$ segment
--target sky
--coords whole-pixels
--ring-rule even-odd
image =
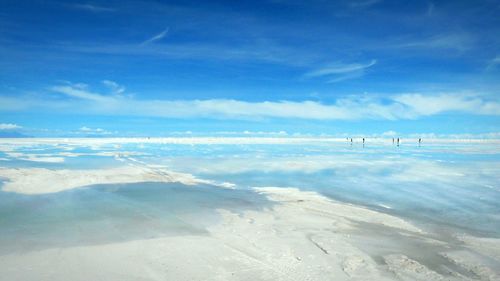
[[[396,1],[380,0],[306,1],[284,0],[251,1],[80,1],[2,0],[0,12],[0,136],[81,137],[203,135],[316,136],[433,136],[500,137],[500,0],[459,1]]]

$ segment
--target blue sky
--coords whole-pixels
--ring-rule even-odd
[[[272,0],[266,1],[17,1],[4,0],[0,12],[0,135],[15,133],[36,136],[148,136],[212,134],[224,135],[249,134],[266,135],[301,134],[341,136],[345,135],[418,134],[500,136],[500,1],[389,1],[385,0],[319,1]]]

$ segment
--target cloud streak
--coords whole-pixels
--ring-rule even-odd
[[[460,52],[463,52],[469,49],[474,45],[474,41],[473,37],[469,34],[465,33],[452,33],[448,34],[436,35],[435,36],[413,40],[405,40],[405,42],[385,46],[388,48],[412,49],[435,50],[452,50]]]
[[[337,63],[331,64],[323,68],[310,72],[305,75],[307,77],[315,77],[328,75],[335,74],[341,74],[353,72],[361,70],[363,70],[376,64],[376,60],[373,60],[366,64],[347,64]]]
[[[100,6],[88,4],[75,4],[70,7],[77,9],[93,12],[111,12],[115,11],[115,9],[107,7]]]
[[[364,75],[365,69],[369,68],[375,65],[378,62],[375,60],[371,60],[370,62],[365,64],[357,63],[346,64],[340,63],[334,63],[318,69],[309,72],[304,75],[305,78],[325,77],[329,77],[328,83],[334,83],[346,80],[360,77]]]
[[[52,91],[60,93],[65,95],[71,97],[79,99],[90,100],[98,102],[109,102],[113,100],[111,99],[113,98],[102,95],[95,93],[90,92],[84,89],[76,87],[70,85],[68,86],[55,86],[51,88]]]
[[[167,28],[158,34],[148,39],[141,43],[142,47],[144,45],[147,45],[155,42],[159,40],[160,40],[166,36],[169,30],[169,28]]]

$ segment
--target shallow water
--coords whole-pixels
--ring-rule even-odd
[[[148,161],[162,163],[173,169],[191,173],[201,177],[236,183],[239,188],[246,188],[260,186],[297,187],[301,189],[316,191],[337,200],[363,205],[370,208],[414,220],[421,225],[433,228],[447,226],[455,230],[482,236],[500,237],[500,154],[500,146],[492,144],[452,144],[402,145],[398,147],[392,145],[348,144],[283,145],[211,146],[201,147],[200,150],[214,152],[197,155],[181,155],[182,147],[170,147],[177,151],[174,157],[160,158],[149,158]]]
[[[334,199],[357,204],[412,220],[419,225],[439,231],[465,232],[487,237],[500,237],[500,146],[490,143],[442,143],[421,145],[404,143],[398,147],[388,143],[353,144],[347,143],[261,144],[200,144],[122,143],[98,145],[60,143],[55,145],[10,145],[0,153],[0,166],[17,168],[38,167],[53,169],[102,169],[123,165],[132,165],[147,169],[163,169],[191,174],[199,178],[235,184],[235,190],[228,190],[209,185],[191,186],[172,184],[145,183],[121,185],[104,185],[43,195],[28,195],[0,192],[0,251],[7,252],[80,244],[91,244],[174,235],[204,235],[206,226],[218,221],[216,208],[229,209],[236,212],[267,207],[273,205],[250,188],[262,186],[292,187],[316,191]],[[23,156],[11,156],[8,152],[13,152],[42,157],[64,157],[64,162],[52,163],[26,160]]]
[[[207,185],[187,186],[180,184],[154,183],[101,185],[49,194],[28,195],[0,192],[0,254],[35,250],[53,247],[108,243],[138,239],[145,239],[175,235],[206,235],[206,227],[217,222],[218,218],[216,209],[220,208],[230,210],[237,213],[245,210],[258,209],[271,205],[263,196],[247,190],[229,190]]]

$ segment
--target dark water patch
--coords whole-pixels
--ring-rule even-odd
[[[407,190],[394,189],[387,185],[383,187],[379,187],[372,189],[365,189],[352,187],[349,191],[334,187],[319,190],[320,193],[332,199],[366,207],[373,210],[402,218],[410,221],[419,227],[434,233],[464,233],[475,236],[484,237],[500,238],[500,207],[496,202],[500,201],[499,193],[487,189],[481,190],[473,190],[462,194],[463,189],[458,187],[449,189],[435,185],[427,186],[418,185],[414,186],[407,186]],[[492,198],[497,198],[497,200],[485,200],[481,198],[473,198],[476,192]]]
[[[207,235],[206,227],[216,222],[220,219],[215,209],[226,209],[237,213],[271,206],[271,202],[261,195],[249,190],[228,190],[207,185],[187,186],[176,183],[139,183],[131,184],[99,185],[50,194],[28,195],[0,192],[0,253],[21,252],[47,248],[97,244],[178,235]]]
[[[416,261],[425,266],[429,269],[442,275],[446,278],[452,278],[456,272],[471,279],[476,279],[478,276],[466,269],[461,267],[442,256],[443,253],[455,251],[459,250],[464,251],[470,251],[461,244],[463,243],[450,236],[438,234],[418,234],[388,227],[383,225],[363,222],[357,222],[358,227],[346,232],[356,239],[352,239],[353,243],[363,251],[368,253],[375,261],[381,265],[385,264],[384,256],[395,254],[404,255]]]

